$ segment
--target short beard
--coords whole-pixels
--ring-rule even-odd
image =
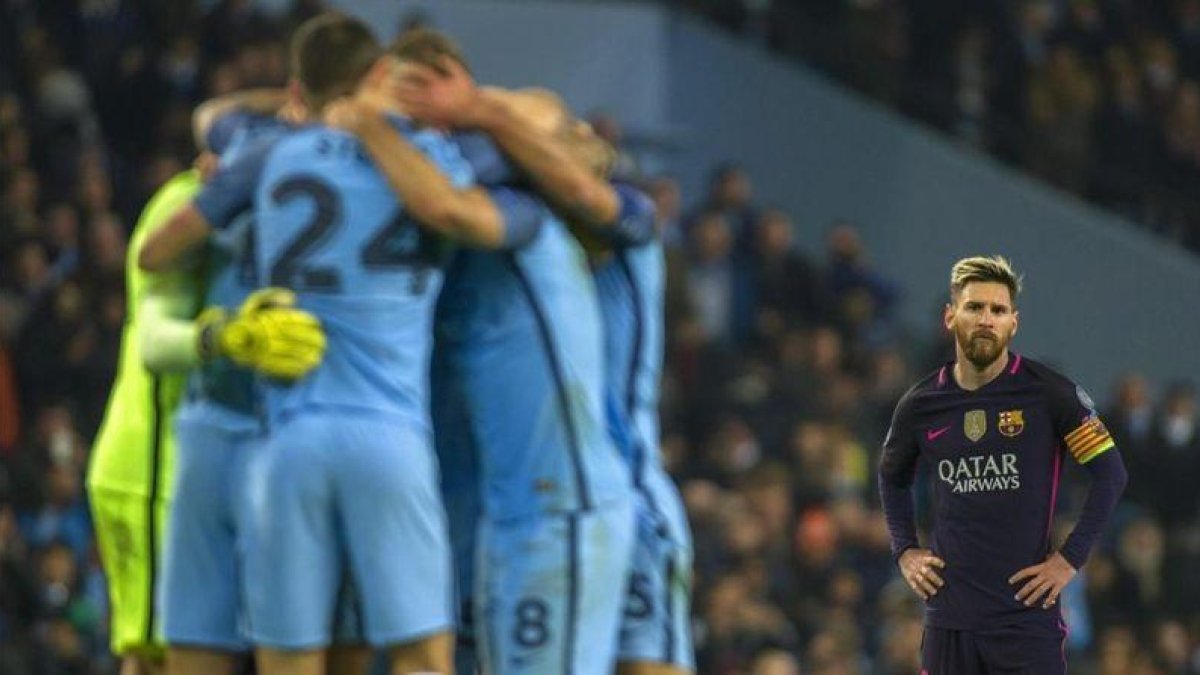
[[[997,334],[994,339],[976,336],[968,337],[964,340],[960,338],[959,343],[966,358],[979,370],[985,370],[999,358],[1008,343]]]

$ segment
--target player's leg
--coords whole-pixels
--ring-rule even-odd
[[[121,661],[120,675],[160,675],[163,671],[163,664],[161,659],[157,658],[146,658],[135,655],[126,655]]]
[[[446,518],[438,491],[438,471],[429,432],[400,421],[357,419],[340,426],[336,470],[337,512],[352,580],[365,591],[360,596],[362,607],[362,632],[368,644],[389,650],[393,673],[453,673],[453,573]]]
[[[166,666],[166,675],[236,675],[241,659],[240,654],[205,648],[193,648],[178,646],[172,646],[167,649]]]
[[[258,672],[263,675],[325,675],[326,659],[325,649],[299,650],[284,650],[272,648],[260,647],[255,650],[255,657]]]
[[[372,665],[373,651],[368,645],[339,645],[335,644],[328,651],[326,658],[326,674],[331,675],[366,675]]]
[[[501,523],[485,523],[481,529],[476,612],[484,671],[497,674],[546,675],[569,672],[580,675],[612,673],[624,595],[612,591],[625,586],[634,542],[632,505],[623,503],[579,513],[540,516]]]
[[[157,550],[164,529],[161,520],[165,510],[151,507],[149,497],[90,485],[89,498],[101,561],[108,587],[111,611],[110,627],[112,652],[122,659],[121,672],[136,675],[156,675],[162,668],[162,646],[158,637],[159,623],[154,611],[154,587],[159,568]]]
[[[333,637],[333,644],[326,652],[326,671],[328,675],[366,675],[371,668],[374,656],[373,649],[364,641],[361,602],[358,589],[351,581],[348,566],[343,566],[343,575],[339,590],[335,612],[335,625]]]
[[[476,675],[479,671],[473,609],[474,571],[476,564],[476,540],[482,506],[478,459],[480,454],[471,424],[472,418],[459,377],[441,351],[435,349],[431,372],[431,408],[441,484],[441,496],[447,516],[455,576],[456,626],[454,661],[457,675]]]
[[[480,664],[478,654],[478,643],[474,618],[474,598],[468,587],[461,586],[458,588],[468,588],[468,592],[461,592],[457,595],[458,599],[458,611],[454,652],[455,675],[477,675],[480,671]],[[459,564],[457,557],[454,564]]]
[[[685,669],[675,665],[655,662],[622,661],[618,666],[617,671],[618,675],[680,675],[691,671]]]
[[[250,435],[235,435],[204,420],[191,418],[185,410],[177,419],[175,497],[171,507],[160,590],[164,637],[168,645],[168,675],[232,675],[249,645],[238,628],[242,609],[240,561],[238,555],[239,506],[244,498],[244,463],[247,455],[258,450]]]
[[[455,672],[453,664],[454,636],[453,632],[442,632],[436,635],[413,642],[393,647],[389,651],[391,675],[450,675]]]
[[[922,641],[922,675],[987,675],[988,671],[978,644],[973,634],[968,631],[944,629],[926,626]]]
[[[578,540],[581,584],[576,621],[580,635],[587,637],[579,642],[572,672],[581,674],[592,673],[600,675],[612,672],[617,661],[617,648],[622,615],[625,607],[624,594],[612,592],[616,588],[625,588],[629,578],[637,535],[633,501],[624,501],[599,507],[579,515]]]
[[[456,616],[453,658],[455,675],[477,675],[481,672],[475,615],[474,583],[477,560],[476,534],[479,525],[477,514],[472,514],[469,520],[450,510],[454,505],[447,500],[448,518],[455,577],[455,592]]]
[[[690,609],[692,554],[690,534],[678,492],[665,475],[658,480],[648,480],[637,500],[637,539],[623,613],[618,652],[618,674],[623,675],[682,675],[694,671],[694,656],[690,628]]]
[[[325,672],[326,650],[332,640],[334,614],[342,556],[333,498],[332,463],[341,444],[338,432],[345,422],[326,416],[300,416],[277,425],[247,470],[245,531],[248,543],[243,552],[245,595],[250,639],[255,645],[260,675],[317,675]]]

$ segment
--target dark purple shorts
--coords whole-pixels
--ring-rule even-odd
[[[1066,675],[1065,638],[1065,630],[1044,635],[1033,633],[1027,628],[1012,628],[978,631],[956,630],[926,627],[922,643],[922,675]]]

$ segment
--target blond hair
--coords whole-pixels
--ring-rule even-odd
[[[950,277],[950,293],[952,302],[956,300],[963,288],[971,282],[988,282],[1001,283],[1007,286],[1010,292],[1010,297],[1014,304],[1022,286],[1022,279],[1013,269],[1010,261],[1002,256],[977,256],[961,259],[952,266]]]

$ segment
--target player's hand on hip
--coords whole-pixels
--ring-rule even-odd
[[[945,568],[945,561],[928,549],[910,548],[901,554],[898,563],[902,575],[907,584],[924,600],[932,598],[945,583],[937,571]]]
[[[1017,600],[1029,607],[1040,602],[1044,610],[1056,603],[1062,591],[1075,575],[1077,571],[1060,553],[1054,552],[1042,563],[1025,568],[1014,574],[1008,581],[1014,585],[1026,580],[1015,596]]]

